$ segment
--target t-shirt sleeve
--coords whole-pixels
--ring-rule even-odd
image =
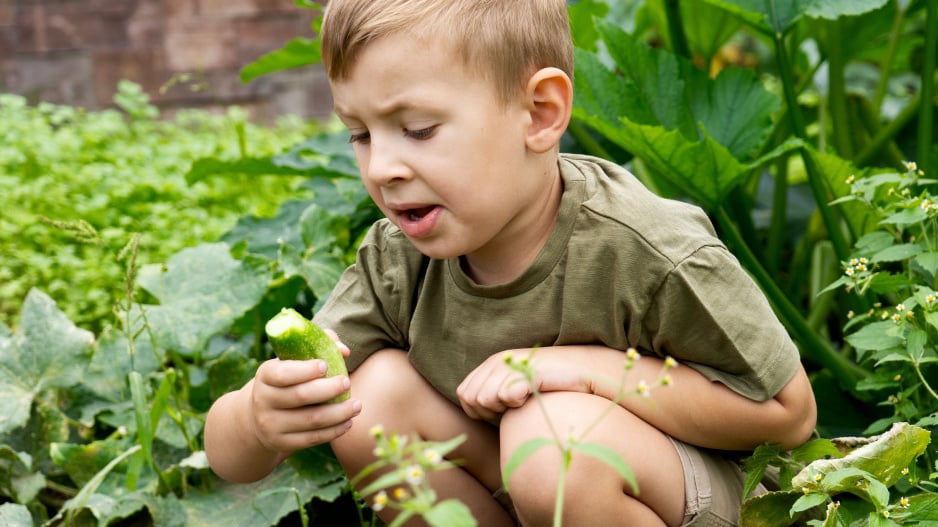
[[[408,317],[402,315],[402,311],[408,308],[404,304],[411,294],[404,292],[409,289],[408,269],[420,262],[391,239],[395,236],[393,228],[380,221],[368,233],[359,247],[355,264],[346,269],[324,305],[312,318],[321,327],[334,330],[351,351],[347,364],[352,371],[374,352],[387,348],[407,349]]]
[[[670,356],[700,372],[709,379],[723,383],[736,392],[753,400],[763,401],[775,396],[793,376],[799,366],[800,358],[798,351],[787,332],[775,315],[764,294],[724,246],[705,246],[677,264],[664,280],[653,301],[646,320],[654,352]]]

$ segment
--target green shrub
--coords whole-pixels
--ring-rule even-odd
[[[262,175],[221,178],[188,184],[184,176],[197,158],[237,159],[247,156],[268,157],[316,132],[317,125],[292,119],[267,127],[250,124],[244,111],[231,107],[225,116],[190,110],[179,112],[174,118],[163,121],[137,85],[122,81],[115,99],[121,110],[90,111],[45,103],[31,106],[19,95],[0,94],[0,222],[0,319],[11,320],[31,287],[42,287],[77,324],[97,331],[109,321],[111,308],[120,293],[120,269],[112,255],[126,243],[133,232],[142,233],[140,251],[142,261],[162,261],[183,248],[218,239],[244,214],[270,215],[292,192],[296,179]],[[72,243],[76,236],[86,243]]]

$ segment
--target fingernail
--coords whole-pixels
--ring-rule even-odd
[[[349,388],[350,390],[350,380],[348,377],[344,377],[342,382],[344,389],[348,390]]]
[[[361,402],[357,400],[353,402],[353,410],[357,413],[355,414],[360,413],[360,412],[362,408],[362,404]]]

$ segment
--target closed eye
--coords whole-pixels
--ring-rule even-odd
[[[424,140],[430,138],[438,127],[436,125],[425,128],[416,130],[410,130],[404,127],[404,135],[410,138],[418,140]]]
[[[350,135],[349,139],[349,143],[356,144],[354,143],[368,144],[370,141],[370,132],[363,132],[361,133],[355,133]]]

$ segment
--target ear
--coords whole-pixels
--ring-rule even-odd
[[[531,76],[526,86],[525,96],[530,118],[530,123],[526,136],[526,147],[537,153],[544,153],[557,146],[569,123],[572,106],[573,93],[571,79],[561,70],[554,67],[539,69]]]

